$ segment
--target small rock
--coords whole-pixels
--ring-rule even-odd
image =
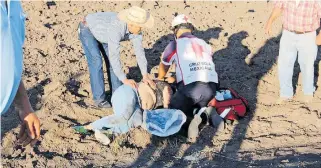
[[[47,23],[45,24],[44,25],[44,26],[50,29],[52,28],[51,24]]]
[[[184,157],[184,160],[191,161],[196,161],[198,159],[195,157],[191,156],[188,156]]]
[[[143,129],[138,128],[133,130],[132,130],[129,135],[130,135],[129,142],[129,144],[131,144],[139,148],[146,148],[151,142],[151,134],[150,134],[146,131]]]
[[[50,9],[50,6],[56,6],[56,3],[53,1],[49,1],[45,4],[47,4],[48,9]]]
[[[56,164],[54,160],[48,160],[46,167],[55,167]]]
[[[286,160],[282,160],[281,163],[289,163],[289,160],[287,158]]]
[[[252,12],[252,13],[256,11],[252,9],[251,9],[249,10],[248,11],[248,12]]]
[[[21,155],[22,151],[21,149],[18,149],[15,151],[14,152],[12,155],[12,157],[19,157],[17,156]]]
[[[201,156],[200,152],[197,152],[192,154],[188,156],[186,156],[185,155],[184,160],[189,161],[197,161],[201,160],[200,154]]]

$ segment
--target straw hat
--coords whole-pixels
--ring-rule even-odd
[[[143,9],[139,7],[135,6],[131,7],[131,8],[123,10],[119,12],[118,17],[120,20],[125,22],[128,23],[137,25],[141,27],[152,28],[154,24],[154,19],[152,15],[150,13]]]

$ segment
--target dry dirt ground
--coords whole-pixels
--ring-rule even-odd
[[[296,96],[294,101],[281,105],[273,105],[278,96],[277,60],[280,37],[281,25],[280,19],[276,21],[273,30],[273,34],[266,43],[262,43],[263,39],[267,38],[264,33],[264,25],[272,9],[272,4],[265,2],[166,2],[74,2],[60,1],[50,6],[43,2],[37,2],[23,2],[23,6],[28,18],[26,22],[26,37],[24,55],[24,66],[23,80],[27,87],[31,102],[42,122],[41,141],[33,148],[23,148],[16,144],[16,136],[19,130],[19,122],[13,111],[1,117],[1,163],[3,167],[158,167],[298,167],[321,167],[321,125],[320,121],[321,103],[321,89],[317,88],[314,102],[307,105],[299,101],[302,94],[300,71],[299,66],[295,65],[294,82],[296,89]],[[248,116],[238,122],[228,126],[223,132],[217,133],[212,127],[205,127],[202,131],[198,140],[195,144],[188,144],[184,136],[177,135],[166,138],[159,138],[148,134],[140,129],[135,130],[114,140],[110,146],[104,146],[96,141],[93,136],[82,136],[75,134],[70,127],[90,122],[112,113],[112,110],[96,110],[92,105],[87,65],[78,35],[77,28],[79,22],[86,14],[101,11],[119,11],[132,5],[140,5],[144,8],[150,10],[156,19],[155,28],[144,33],[144,44],[149,65],[152,72],[156,71],[160,55],[169,41],[173,39],[168,28],[175,12],[184,13],[194,18],[197,30],[195,34],[210,43],[214,51],[214,59],[222,86],[234,88],[249,100],[251,107],[251,111]],[[130,76],[138,81],[141,77],[130,42],[123,42],[121,54],[124,69]],[[253,66],[247,66],[244,62],[245,56],[258,49]],[[316,85],[321,86],[320,71],[320,51],[315,66]]]

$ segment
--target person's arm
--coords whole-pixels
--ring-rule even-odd
[[[142,45],[142,40],[143,38],[141,34],[139,35],[132,35],[131,41],[133,45],[136,57],[137,62],[141,71],[142,76],[146,76],[147,74],[147,62],[143,46]]]
[[[319,33],[316,38],[316,43],[317,45],[321,45],[321,31],[319,31]]]
[[[40,137],[40,122],[38,118],[34,113],[34,111],[31,106],[26,90],[22,81],[21,81],[17,92],[14,101],[16,108],[18,108],[19,112],[19,116],[22,122],[23,122],[18,136],[19,142],[23,143],[23,147],[29,144],[32,146],[35,145],[35,144]]]
[[[19,115],[22,120],[28,113],[34,112],[33,108],[32,108],[27,95],[26,90],[22,81],[21,81],[17,92],[14,100],[15,106],[19,111]]]
[[[120,58],[120,40],[121,38],[119,34],[115,33],[108,39],[109,58],[110,64],[115,74],[118,78],[120,80],[125,84],[131,86],[132,88],[136,88],[137,86],[136,82],[135,81],[131,79],[127,79],[125,73],[123,72],[121,63]]]
[[[147,70],[147,62],[144,49],[142,45],[142,42],[143,38],[142,34],[138,34],[140,35],[131,35],[131,39],[130,39],[133,44],[134,49],[136,57],[137,62],[139,67],[141,71],[141,73],[143,77],[143,82],[147,83],[153,88],[157,87],[156,86],[154,82],[150,79]]]
[[[170,67],[169,65],[166,65],[162,62],[160,62],[158,72],[158,79],[160,80],[164,80],[164,78],[166,75]]]
[[[162,94],[163,92],[163,107],[165,108],[169,108],[170,100],[173,94],[173,92],[170,86],[168,85],[167,84],[164,88]]]
[[[316,38],[316,43],[317,45],[321,45],[321,31],[319,31],[319,33]]]
[[[176,54],[176,44],[173,40],[171,43],[169,43],[162,54],[162,55],[160,59],[161,61],[159,65],[158,74],[158,78],[159,80],[163,80],[167,73],[174,60],[174,58]]]
[[[275,6],[266,24],[265,31],[269,36],[271,32],[272,25],[276,18],[278,18],[282,13],[284,5],[284,2],[277,2],[276,1]]]

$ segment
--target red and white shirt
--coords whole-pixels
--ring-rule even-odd
[[[275,3],[275,7],[279,8],[283,10],[283,28],[287,30],[292,31],[309,32],[314,31],[320,27],[321,9],[321,1],[317,0],[313,1],[314,0],[308,0],[306,1],[302,0],[296,1],[276,0]]]
[[[174,63],[176,66],[176,77],[177,83],[182,81],[186,85],[197,81],[204,82],[213,82],[218,83],[218,78],[212,56],[212,51],[211,46],[207,44],[204,40],[198,38],[189,33],[185,33],[178,39],[168,44],[162,56],[162,63],[166,65],[170,65]]]

